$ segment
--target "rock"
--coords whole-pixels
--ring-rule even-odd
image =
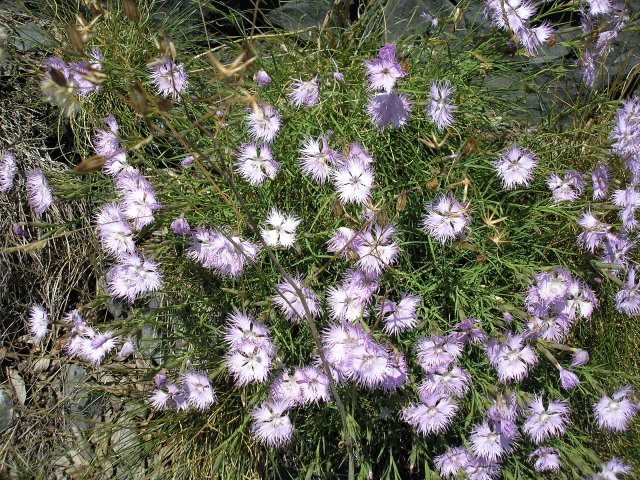
[[[0,388],[0,433],[7,429],[13,424],[14,406],[13,402],[9,396],[4,389]]]
[[[66,367],[61,377],[63,397],[66,399],[72,423],[80,430],[89,430],[93,425],[93,420],[98,417],[102,408],[102,395],[90,391],[89,385],[90,377],[85,368],[79,365],[69,363]]]
[[[402,36],[421,34],[426,32],[432,28],[432,23],[423,17],[423,12],[441,20],[451,16],[456,6],[448,0],[389,0],[384,9],[384,24],[387,29],[387,39],[393,42]]]
[[[331,9],[333,2],[326,0],[292,0],[285,3],[268,13],[267,18],[274,24],[287,31],[292,32],[308,28],[322,25],[327,14]],[[307,33],[306,38],[310,34]]]
[[[18,26],[15,28],[16,34],[13,40],[13,43],[16,49],[23,52],[28,51],[36,51],[52,47],[55,43],[51,37],[37,24],[33,22],[29,22]]]

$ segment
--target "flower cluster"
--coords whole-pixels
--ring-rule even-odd
[[[204,267],[212,270],[217,274],[223,277],[238,277],[243,271],[246,265],[257,260],[259,252],[259,246],[237,236],[233,236],[227,233],[222,229],[216,229],[197,227],[190,234],[186,253],[187,257],[199,263]]]
[[[367,112],[375,125],[382,129],[389,125],[399,127],[405,124],[411,112],[411,105],[406,95],[397,93],[394,89],[397,80],[407,75],[396,59],[396,47],[392,44],[386,44],[380,50],[378,58],[365,62],[369,79],[369,87],[373,90],[383,90],[383,93],[375,93],[370,96],[367,108]]]
[[[103,362],[104,358],[116,348],[118,343],[118,338],[113,331],[100,332],[88,324],[77,310],[72,310],[63,317],[63,321],[72,326],[71,334],[65,346],[65,351],[68,355],[93,364],[98,366]]]
[[[359,324],[342,322],[331,325],[324,330],[322,336],[322,343],[325,357],[331,368],[334,378],[340,383],[350,381],[369,389],[382,388],[387,391],[399,388],[407,381],[407,369],[405,360],[403,355],[378,342]]]
[[[115,177],[122,171],[132,172],[133,170],[127,162],[126,150],[121,145],[117,135],[119,130],[119,126],[113,114],[102,119],[102,121],[108,128],[109,130],[97,129],[93,139],[93,145],[96,153],[105,159],[103,170],[110,176]]]
[[[237,386],[243,386],[252,383],[261,383],[265,382],[270,371],[272,357],[275,353],[275,349],[269,337],[269,330],[265,325],[239,312],[234,312],[227,320],[227,326],[224,337],[229,347],[226,357],[226,364],[230,373],[234,378]]]
[[[87,60],[68,64],[58,57],[48,57],[44,62],[44,71],[40,81],[40,86],[44,95],[48,100],[57,105],[66,113],[71,114],[78,108],[77,97],[85,97],[92,93],[97,92],[104,77],[102,70],[102,53],[97,49],[93,49]]]
[[[496,27],[513,32],[517,37],[529,54],[536,54],[539,48],[548,40],[552,37],[554,30],[549,23],[545,22],[537,26],[533,27],[530,22],[537,12],[532,3],[527,0],[485,0],[485,14]]]
[[[191,408],[202,411],[207,409],[217,401],[217,396],[212,388],[206,372],[190,370],[182,373],[178,382],[173,382],[169,381],[166,375],[162,373],[156,375],[154,381],[157,388],[148,396],[148,401],[152,408],[159,410],[173,409],[177,411],[183,411]]]

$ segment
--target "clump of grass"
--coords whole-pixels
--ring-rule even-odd
[[[519,427],[533,395],[570,400],[573,409],[567,434],[544,443],[558,449],[563,479],[595,474],[603,460],[597,453],[625,456],[594,431],[591,405],[626,382],[637,382],[637,368],[628,373],[622,359],[607,358],[603,339],[591,344],[584,336],[613,321],[612,273],[596,265],[576,246],[577,218],[587,206],[602,208],[607,202],[590,202],[590,187],[573,203],[552,203],[546,179],[571,168],[590,173],[599,161],[614,162],[619,179],[624,166],[609,153],[609,132],[620,103],[610,97],[612,91],[589,91],[565,107],[574,118],[565,123],[555,109],[534,125],[527,121],[523,98],[490,82],[495,71],[528,83],[541,73],[530,68],[521,49],[513,59],[503,54],[509,34],[476,36],[459,32],[457,10],[424,35],[399,39],[395,44],[402,63],[396,89],[411,100],[412,112],[402,127],[378,129],[366,112],[370,94],[364,62],[378,57],[384,33],[377,8],[370,8],[347,28],[320,28],[310,39],[250,29],[237,38],[216,39],[209,30],[186,36],[183,21],[168,15],[158,23],[152,14],[154,5],[133,12],[130,1],[106,6],[88,30],[84,51],[96,46],[102,53],[101,71],[105,76],[96,92],[72,99],[79,111],[70,118],[79,165],[75,174],[49,175],[61,205],[82,198],[91,203],[94,217],[110,202],[127,206],[126,171],[134,167],[148,182],[135,178],[153,212],[125,219],[138,256],[151,260],[145,271],[161,282],[128,284],[124,260],[103,244],[101,250],[93,230],[83,231],[93,246],[96,297],[75,306],[84,320],[62,323],[60,314],[52,318],[71,339],[108,332],[112,338],[137,340],[138,352],[118,360],[111,349],[90,368],[98,376],[109,375],[96,389],[132,405],[93,433],[92,441],[103,446],[85,470],[95,476],[106,466],[132,470],[138,457],[145,458],[147,473],[162,470],[170,478],[301,478],[436,477],[434,459],[448,447],[469,446],[471,430],[485,419],[492,400],[513,392],[519,406]],[[363,341],[388,361],[406,360],[406,377],[398,389],[367,388],[356,374],[341,382],[322,336],[335,322],[327,296],[360,254],[340,255],[327,249],[327,243],[342,226],[362,233],[372,226],[395,226],[396,259],[382,263],[371,305],[354,320]],[[415,355],[420,339],[454,331],[467,319],[484,333],[484,342],[471,342],[456,361],[471,377],[471,390],[452,399],[459,412],[441,433],[420,436],[405,419],[407,406],[418,404],[420,382],[426,375]],[[580,320],[576,330],[550,341],[531,334],[531,305],[525,305],[525,295],[539,273],[556,267],[566,268],[574,279],[597,290],[600,306],[591,319]],[[372,156],[375,182],[365,206],[341,202],[332,181],[319,185],[299,171],[300,148],[308,137],[324,137],[337,156],[352,153],[356,142]],[[251,414],[270,398],[270,385],[279,373],[315,363],[327,384],[325,400],[289,408],[287,414],[294,427],[293,437],[278,448],[262,445]],[[236,311],[245,312],[266,325],[275,351],[267,381],[239,387],[229,373],[228,318]],[[237,174],[240,145],[250,142],[246,114],[259,111],[264,101],[280,112],[283,121],[270,150],[281,171],[255,186]],[[528,332],[525,343],[536,352],[540,365],[500,383],[486,351],[509,336]],[[195,239],[175,233],[172,222],[181,216],[193,227],[209,227],[246,265],[241,275],[221,275],[224,269],[194,248]],[[205,408],[186,408],[177,395],[161,413],[149,409],[149,397],[192,370],[204,371],[216,396],[200,398]],[[425,208],[446,193],[458,200],[469,223],[448,242],[440,242],[423,228]],[[533,180],[525,187],[505,191],[493,164],[513,143],[525,147],[539,159]],[[103,155],[88,161],[96,147],[92,137],[111,113],[119,123],[116,138],[128,165],[116,180],[97,168],[114,160]],[[383,331],[381,305],[406,293],[421,297],[414,327],[396,336]],[[534,478],[537,474],[528,455],[537,448],[524,433],[495,464],[503,478]],[[271,248],[259,231],[273,208],[300,218],[293,249]],[[427,116],[431,83],[446,80],[454,86],[455,122],[441,129]],[[311,295],[302,304],[299,321],[291,321],[274,302],[294,275],[306,280],[292,289],[298,296],[302,286],[319,294],[320,313],[315,315]],[[572,391],[561,390],[556,364],[570,364],[570,353],[589,342],[595,361],[576,369],[583,383]],[[149,75],[161,56],[172,74],[184,67],[189,85],[171,98],[162,98]],[[310,108],[293,108],[289,95],[296,79],[319,84],[320,102]],[[125,430],[134,446],[104,456]],[[251,77],[259,68],[268,72],[272,83],[259,88]],[[76,12],[67,9],[54,18],[60,26],[69,25]],[[567,64],[551,72],[558,82],[572,72]],[[238,247],[246,239],[263,252],[256,256]],[[92,362],[85,350],[70,350],[76,361]],[[241,29],[252,15],[248,12],[233,16]],[[58,50],[67,63],[86,57]],[[576,13],[575,7],[554,4],[552,11]],[[209,2],[203,10],[220,13],[218,6]],[[180,164],[186,156],[195,157],[189,166]],[[47,343],[41,351],[57,356]],[[633,441],[631,431],[618,445]],[[613,211],[605,219],[616,224]]]

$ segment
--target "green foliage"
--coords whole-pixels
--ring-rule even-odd
[[[141,458],[158,457],[154,467],[161,478],[347,478],[351,441],[355,475],[365,478],[438,478],[432,459],[448,445],[461,445],[485,413],[496,390],[504,391],[479,344],[466,349],[460,363],[472,376],[472,389],[464,398],[452,428],[444,435],[420,437],[402,419],[399,411],[417,398],[417,386],[422,374],[415,360],[414,343],[421,337],[448,332],[459,320],[475,317],[488,335],[499,335],[506,327],[501,313],[512,311],[519,331],[526,325],[522,295],[534,274],[559,264],[595,288],[599,272],[576,245],[577,218],[589,201],[553,205],[545,180],[551,172],[574,168],[586,173],[600,161],[615,162],[608,150],[608,134],[618,103],[611,91],[580,91],[570,100],[560,92],[547,117],[533,123],[526,108],[527,87],[544,73],[559,82],[574,75],[569,64],[533,69],[521,49],[514,58],[503,55],[504,35],[453,31],[454,17],[447,18],[432,32],[395,42],[409,74],[398,85],[414,104],[407,126],[379,131],[365,113],[369,93],[363,61],[375,57],[386,38],[379,11],[371,7],[346,29],[328,28],[308,39],[251,26],[252,12],[232,11],[213,1],[193,3],[195,8],[154,14],[159,2],[140,6],[140,20],[128,21],[119,2],[109,2],[89,32],[85,52],[97,46],[103,54],[106,77],[99,91],[80,101],[81,110],[69,119],[75,151],[66,153],[73,164],[92,154],[91,136],[103,117],[113,113],[121,126],[118,135],[131,163],[150,180],[163,206],[152,224],[136,234],[136,244],[144,254],[160,262],[165,282],[163,291],[130,304],[109,299],[103,275],[112,262],[89,231],[98,294],[93,302],[79,307],[98,328],[135,335],[141,345],[136,362],[107,361],[106,367],[126,385],[117,394],[136,408],[121,420],[145,440],[111,462],[131,466]],[[422,296],[417,330],[394,337],[382,333],[376,311],[361,321],[379,342],[390,342],[407,357],[410,381],[398,392],[367,391],[351,384],[339,388],[346,419],[334,401],[291,410],[295,440],[281,450],[262,447],[250,435],[250,412],[268,396],[267,384],[235,388],[224,365],[226,347],[222,335],[228,313],[247,310],[270,327],[281,364],[307,366],[318,352],[309,324],[292,325],[269,302],[284,271],[309,278],[308,286],[320,295],[339,281],[349,263],[327,252],[326,243],[339,227],[361,228],[361,207],[341,206],[330,182],[319,187],[299,172],[298,151],[307,136],[317,137],[330,130],[332,146],[345,150],[355,141],[373,155],[376,182],[372,202],[378,223],[393,222],[398,226],[399,261],[385,272],[379,297],[397,299],[402,292]],[[594,362],[578,371],[584,383],[571,393],[561,392],[556,370],[539,349],[540,364],[517,389],[521,405],[534,393],[571,400],[573,427],[566,438],[550,442],[561,450],[564,469],[556,478],[577,478],[597,468],[598,453],[638,458],[636,429],[613,440],[592,427],[591,408],[603,389],[609,393],[624,381],[638,381],[638,354],[632,346],[638,322],[620,317],[613,308],[611,284],[598,289],[601,306],[590,320],[578,325],[570,344],[590,349]],[[222,279],[185,257],[186,241],[170,232],[170,221],[183,215],[192,226],[228,227],[232,233],[256,241],[255,222],[260,224],[273,207],[301,218],[296,249],[274,251],[276,263],[265,254],[237,280]],[[246,110],[258,99],[272,105],[283,115],[283,126],[271,150],[282,169],[275,179],[254,188],[236,175],[233,167],[238,146],[247,141]],[[205,412],[148,413],[144,404],[157,372],[175,374],[189,368],[207,371],[219,401]],[[464,240],[440,244],[419,228],[425,205],[447,190],[468,203],[472,224]],[[187,94],[167,108],[160,100],[148,78],[148,63],[161,54],[154,42],[164,36],[172,40],[190,78]],[[531,187],[504,192],[491,162],[514,143],[528,148],[541,159]],[[111,179],[100,171],[78,176],[58,176],[51,181],[62,201],[87,197],[96,209],[118,199]],[[455,87],[456,122],[444,135],[425,116],[431,80],[449,79]],[[308,79],[320,76],[321,103],[313,109],[294,109],[286,98],[294,78]],[[503,478],[538,478],[525,457],[535,448],[526,442],[504,461]],[[226,64],[250,50],[257,59],[235,75],[225,76],[212,64],[211,55]],[[62,31],[78,12],[89,15],[84,5],[55,10],[54,24]],[[136,115],[132,99],[134,91],[143,92],[148,114]],[[261,67],[274,81],[259,89],[250,76]],[[234,24],[239,37],[221,37],[216,27]],[[518,92],[493,81],[494,74],[523,86]],[[576,7],[554,2],[550,12],[577,12]],[[67,52],[65,40],[56,52],[70,62],[80,57]],[[320,330],[331,323],[326,306],[316,325]],[[183,169],[180,160],[194,154],[197,162]],[[107,425],[102,434],[109,438],[119,425]],[[567,352],[553,351],[559,361],[567,363]],[[344,83],[332,80],[333,71],[344,73]],[[615,221],[613,210],[604,219]]]

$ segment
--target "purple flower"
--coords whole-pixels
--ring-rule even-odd
[[[333,76],[336,81],[341,82],[344,80],[344,75],[340,72],[337,71],[332,73]]]
[[[6,150],[2,156],[2,160],[0,160],[0,192],[8,192],[12,189],[14,181],[15,176],[17,172],[17,166],[15,157],[10,151]]]
[[[487,0],[485,6],[486,6],[485,13],[497,27],[504,29],[508,28],[517,34],[527,27],[527,21],[535,14],[536,10],[532,4],[525,0],[506,0],[503,5],[499,0]]]
[[[32,305],[29,312],[28,326],[29,332],[32,336],[35,343],[40,343],[44,338],[46,336],[49,319],[46,309],[40,305]]]
[[[294,85],[292,90],[289,94],[290,102],[297,108],[303,105],[308,108],[312,107],[319,103],[320,98],[317,80],[315,77],[309,81],[303,81],[299,79],[294,80]]]
[[[594,406],[594,414],[599,427],[612,431],[622,432],[626,430],[630,421],[634,418],[637,413],[639,408],[637,402],[632,400],[635,393],[631,386],[628,385],[616,391],[611,397],[605,394],[601,398]]]
[[[586,365],[589,361],[589,353],[585,350],[584,350],[579,349],[574,352],[572,359],[571,367],[576,367]]]
[[[136,342],[132,337],[128,337],[123,344],[118,354],[117,355],[117,360],[122,361],[127,357],[134,354],[137,350],[137,346]]]
[[[336,166],[339,153],[329,148],[326,136],[322,136],[316,140],[311,137],[307,137],[304,145],[300,150],[301,155],[299,159],[301,171],[306,175],[311,177],[316,184],[322,184],[328,180],[331,174],[333,166]]]
[[[588,210],[583,212],[577,223],[581,226],[584,230],[577,238],[579,244],[592,253],[594,253],[596,249],[604,240],[607,236],[612,226],[599,221],[592,213]]]
[[[121,205],[114,203],[104,204],[95,217],[95,222],[97,226],[102,247],[105,252],[115,257],[128,254],[134,254],[136,250],[133,237],[133,232],[122,211]]]
[[[53,195],[46,178],[40,169],[28,171],[26,178],[26,185],[29,203],[36,213],[41,214],[45,212],[53,203]]]
[[[466,207],[455,199],[451,193],[444,193],[433,202],[426,207],[427,211],[425,216],[422,221],[422,227],[433,237],[442,243],[462,236],[467,227],[470,222],[470,218],[466,212]]]
[[[270,371],[271,365],[271,358],[272,348],[263,348],[262,344],[256,343],[250,340],[246,340],[235,343],[227,353],[226,360],[226,364],[229,371],[234,378],[237,386],[241,387],[251,383],[262,383],[266,381]]]
[[[563,321],[563,316],[572,321],[577,316],[583,318],[589,318],[592,314],[597,304],[597,299],[594,293],[588,286],[583,284],[577,280],[572,279],[568,284],[565,297],[557,302],[552,307],[552,312],[559,316],[558,321]]]
[[[352,203],[363,204],[367,202],[371,197],[371,190],[374,180],[374,176],[372,168],[358,159],[354,158],[350,158],[341,165],[339,169],[333,172],[333,179],[335,187],[338,192],[341,203],[346,204]]]
[[[14,235],[18,236],[23,237],[27,236],[27,232],[23,225],[20,224],[20,223],[16,223],[11,226],[11,231]]]
[[[397,303],[387,300],[384,301],[381,312],[383,316],[384,331],[391,334],[397,334],[401,332],[415,328],[418,322],[416,311],[421,300],[421,297],[414,295],[404,295],[401,300]]]
[[[134,170],[119,173],[116,179],[116,189],[123,199],[122,204],[122,211],[125,217],[133,222],[133,225],[136,230],[140,230],[154,221],[153,213],[161,208],[152,185],[139,171],[134,169]]]
[[[454,327],[457,331],[461,340],[466,341],[468,340],[473,343],[477,343],[485,340],[485,334],[480,323],[477,319],[471,317],[458,323]]]
[[[183,236],[191,233],[191,229],[189,224],[184,217],[180,217],[173,220],[171,224],[171,229],[174,234]]]
[[[640,192],[638,192],[632,187],[628,187],[627,189],[614,191],[612,200],[615,205],[623,208],[620,212],[620,216],[625,230],[630,231],[636,228],[638,224],[635,214],[636,210],[640,207]]]
[[[378,344],[370,337],[364,336],[361,343],[348,353],[346,365],[346,374],[350,379],[354,380],[359,384],[369,388],[373,388],[381,385],[384,380],[387,373],[390,362],[389,352]]]
[[[387,267],[395,263],[400,249],[392,239],[396,236],[395,224],[389,223],[382,227],[376,224],[362,233],[362,241],[358,243],[357,248],[354,250],[358,257],[357,264],[358,268],[366,274],[376,277]]]
[[[176,100],[180,99],[181,95],[187,87],[188,81],[183,65],[177,63],[172,59],[165,57],[159,57],[147,66],[150,73],[150,79],[154,85],[158,94],[167,97],[171,97]]]
[[[531,453],[528,458],[529,462],[535,460],[534,464],[534,468],[536,472],[558,471],[561,466],[559,454],[557,448],[547,447],[545,448],[540,448]]]
[[[360,145],[356,143],[349,144],[349,150],[347,155],[347,159],[355,159],[361,162],[366,165],[372,165],[374,161],[373,157]]]
[[[75,323],[72,331],[72,335],[66,346],[66,350],[69,355],[91,363],[98,366],[110,352],[116,348],[118,339],[112,331],[101,333],[90,327],[81,319]]]
[[[463,351],[464,344],[454,335],[446,336],[432,336],[419,340],[416,345],[418,362],[423,369],[428,372],[441,368],[445,368],[457,359]]]
[[[194,156],[190,155],[186,157],[181,161],[181,163],[182,167],[186,167],[192,164],[195,160]]]
[[[234,278],[241,275],[246,265],[257,260],[259,253],[259,247],[255,244],[239,237],[226,234],[221,230],[198,227],[192,231],[186,253],[187,257],[199,263],[204,267],[211,269],[217,274],[221,276]]]
[[[427,108],[427,114],[431,120],[435,123],[438,130],[441,131],[454,123],[453,113],[458,107],[451,102],[450,97],[454,90],[449,80],[442,82],[431,82],[430,89],[429,102]]]
[[[514,145],[502,155],[499,160],[493,162],[493,165],[498,175],[502,180],[503,188],[509,190],[513,189],[517,186],[528,186],[533,178],[533,172],[537,163],[537,158],[525,149],[522,149],[516,145]]]
[[[285,317],[290,321],[294,323],[299,323],[306,317],[307,313],[314,317],[318,316],[319,310],[317,295],[311,290],[303,286],[303,281],[300,276],[292,277],[292,283],[286,280],[276,286],[277,292],[272,298],[272,301]],[[300,291],[301,297],[296,290]]]
[[[91,93],[98,91],[100,87],[99,76],[102,72],[102,63],[103,57],[101,52],[97,49],[92,49],[89,61],[75,62],[69,65],[69,74],[75,85],[78,94],[82,97],[86,96]]]
[[[270,147],[265,144],[258,147],[256,144],[243,144],[238,153],[238,162],[235,163],[238,174],[252,185],[258,185],[264,182],[268,178],[273,180],[279,171],[280,167],[279,163],[272,158]]]
[[[499,464],[469,453],[468,463],[465,467],[465,472],[469,480],[491,480],[501,477],[501,468]]]
[[[300,219],[291,215],[284,214],[273,208],[265,220],[267,227],[261,227],[261,234],[266,244],[272,247],[281,247],[288,248],[294,246],[296,238],[295,235],[296,229],[301,221]]]
[[[254,104],[250,112],[247,117],[247,121],[249,125],[249,134],[256,140],[261,140],[267,143],[271,143],[275,138],[280,128],[281,124],[280,116],[273,106],[264,103],[259,104]]]
[[[551,38],[555,31],[548,22],[545,21],[539,26],[531,28],[529,25],[525,26],[518,31],[519,38],[525,49],[530,55],[534,55],[538,52],[538,48],[540,47]]]
[[[611,180],[609,167],[600,161],[591,175],[593,186],[593,199],[597,200],[606,198],[608,190],[609,184]]]
[[[450,447],[449,445],[444,453],[434,458],[434,462],[441,477],[446,478],[456,478],[460,470],[464,468],[468,465],[469,457],[468,451],[462,447]]]
[[[229,345],[230,349],[236,349],[243,345],[250,343],[262,349],[271,355],[275,352],[269,336],[269,329],[262,323],[244,314],[237,311],[227,317],[227,326],[224,332],[224,339]]]
[[[303,390],[303,374],[301,369],[295,367],[293,376],[286,371],[285,371],[278,375],[270,387],[270,394],[272,399],[276,401],[285,403],[291,407],[302,404],[304,403]]]
[[[396,128],[405,125],[408,119],[412,109],[411,105],[406,95],[392,92],[372,94],[369,98],[369,102],[367,106],[367,113],[375,125],[382,130],[389,125]]]
[[[329,388],[329,381],[326,375],[317,368],[313,366],[307,366],[299,371],[299,379],[298,381],[301,387],[302,399],[302,404],[318,403],[319,401],[326,402],[330,399]]]
[[[252,427],[253,434],[258,441],[272,447],[280,447],[290,442],[293,432],[293,428],[288,415],[286,413],[288,406],[287,402],[275,401],[264,403],[261,406],[254,409],[251,415],[254,420]]]
[[[335,234],[327,243],[328,244],[327,248],[328,252],[335,253],[340,252],[345,258],[349,258],[352,255],[357,255],[357,250],[363,241],[362,236],[352,229],[345,227],[339,227]]]
[[[458,410],[458,406],[449,395],[434,394],[426,395],[421,398],[421,403],[411,405],[403,409],[402,413],[403,419],[417,430],[421,435],[427,435],[440,433],[446,430],[451,423]]]
[[[529,346],[524,344],[524,337],[519,334],[507,333],[504,338],[504,342],[499,342],[494,339],[488,340],[486,345],[488,358],[492,366],[497,369],[499,381],[504,383],[511,380],[519,382],[523,380],[527,375],[530,367],[534,366],[537,362],[537,358],[533,349]]]
[[[552,192],[553,199],[555,203],[566,201],[572,202],[578,198],[582,194],[584,187],[584,182],[580,173],[575,170],[569,170],[565,172],[563,179],[561,178],[554,172],[547,180],[548,187]]]
[[[327,291],[327,300],[331,316],[333,319],[352,322],[367,315],[367,308],[368,296],[366,290],[364,293],[361,285],[346,282],[336,287],[330,287]]]
[[[199,410],[204,410],[216,402],[216,395],[212,388],[206,373],[198,371],[186,371],[181,376],[181,384],[187,397],[187,401],[190,406]]]
[[[612,4],[610,0],[586,0],[589,5],[589,13],[594,16],[599,15],[609,14],[612,10]]]
[[[615,297],[616,307],[618,311],[625,314],[630,317],[640,315],[640,291],[639,286],[636,282],[635,278],[637,271],[637,267],[633,266],[628,269],[626,283],[622,290],[617,293]]]
[[[113,114],[102,119],[102,122],[107,125],[108,129],[96,129],[93,139],[93,146],[97,154],[105,158],[104,169],[105,173],[111,176],[116,176],[122,171],[130,172],[134,169],[127,163],[126,152],[121,146],[117,135],[119,128],[117,121]]]
[[[549,401],[547,409],[544,406],[543,400],[541,396],[535,396],[534,399],[528,406],[527,412],[528,416],[522,428],[525,433],[533,442],[539,445],[549,438],[561,437],[565,432],[568,421],[569,407],[568,402],[553,400]]]
[[[619,479],[618,475],[626,475],[631,473],[633,469],[629,465],[618,459],[614,457],[606,463],[602,465],[600,470],[595,477],[590,477],[590,480],[617,480]]]
[[[583,54],[583,58],[579,59],[577,63],[583,68],[583,79],[586,85],[593,87],[595,83],[595,79],[597,75],[598,71],[598,67],[596,65],[596,59],[593,52],[589,49],[586,49]]]
[[[469,438],[472,452],[482,459],[491,462],[495,462],[499,460],[511,449],[515,434],[508,429],[503,428],[504,422],[500,423],[483,421],[483,424],[475,425]]]
[[[552,271],[543,272],[539,273],[534,276],[536,283],[527,290],[525,301],[529,313],[533,315],[546,316],[550,307],[557,302],[562,302],[566,297],[568,293],[570,284],[574,281],[567,270],[556,266]]]
[[[260,88],[267,85],[271,83],[272,81],[271,77],[267,74],[267,72],[261,69],[255,74],[254,73],[253,79],[257,84]]]
[[[109,294],[114,297],[123,298],[132,303],[135,299],[144,294],[160,290],[163,286],[163,279],[161,273],[159,272],[157,263],[143,256],[131,255],[122,254],[118,259],[118,262],[108,270],[106,276]]]
[[[512,424],[516,421],[519,415],[519,408],[515,392],[511,391],[504,394],[498,393],[492,401],[492,405],[487,412],[486,417],[493,422],[508,422]]]
[[[640,153],[640,98],[636,97],[629,100],[624,101],[622,107],[616,113],[615,122],[614,127],[610,136],[614,142],[612,146],[612,151],[622,157],[632,156]]]
[[[545,340],[557,342],[561,341],[569,329],[570,321],[568,317],[562,317],[554,318],[544,317],[544,318],[533,316],[527,323],[528,333],[527,338],[541,338]]]
[[[603,244],[604,250],[600,258],[601,263],[609,264],[625,269],[628,263],[628,255],[635,247],[635,242],[631,241],[622,235],[617,236],[612,234],[608,235]],[[614,270],[613,273],[616,274],[618,270]]]
[[[354,325],[350,324],[343,323],[331,325],[323,331],[322,338],[323,347],[328,361],[339,370],[341,366],[345,365],[349,356],[355,347],[366,342],[366,335],[361,326],[357,324]]]
[[[401,66],[396,60],[395,49],[395,45],[391,44],[386,44],[380,50],[378,58],[364,62],[369,79],[371,89],[376,90],[383,90],[387,92],[391,92],[398,78],[402,78],[406,75]]]
[[[559,374],[562,388],[567,391],[568,391],[576,387],[580,382],[579,378],[576,374],[561,367],[559,369]]]
[[[420,386],[420,396],[434,394],[451,395],[457,397],[462,397],[469,388],[471,378],[467,371],[454,364],[449,367],[440,367],[428,372]]]
[[[48,101],[59,106],[68,116],[78,109],[77,98],[75,94],[76,90],[76,86],[74,81],[70,74],[69,68],[59,57],[48,57],[44,62],[44,73],[40,80],[40,87],[43,94]]]

